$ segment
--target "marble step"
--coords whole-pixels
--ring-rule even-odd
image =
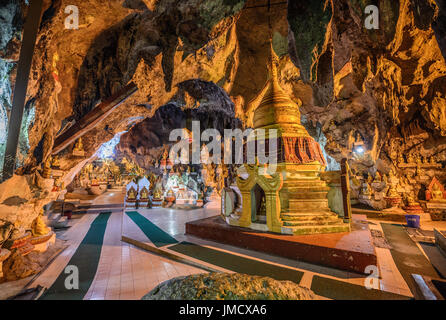
[[[287,180],[285,181],[284,182],[284,186],[290,188],[326,188],[327,186],[326,182],[325,181],[317,180]]]
[[[337,224],[341,221],[338,217],[334,216],[329,216],[324,218],[318,219],[309,219],[303,220],[305,219],[299,220],[283,220],[283,225],[286,226],[308,226],[329,225],[333,225]]]
[[[346,232],[350,232],[350,225],[340,221],[339,223],[331,225],[306,226],[282,226],[282,232],[289,234],[299,235],[312,234],[335,233]]]
[[[328,199],[296,199],[298,200],[293,199],[289,199],[289,205],[288,203],[289,210],[296,211],[317,211],[321,210],[328,209]]]
[[[302,200],[309,199],[307,200],[315,199],[319,199],[323,200],[327,199],[327,197],[328,191],[315,191],[313,192],[289,192],[288,196],[290,200],[291,199],[297,199]]]
[[[320,213],[309,212],[307,213],[283,213],[281,217],[283,221],[304,221],[313,220],[317,221],[330,220],[335,220],[339,218],[336,214],[330,212]]]

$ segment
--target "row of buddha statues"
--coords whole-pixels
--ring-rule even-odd
[[[353,181],[358,191],[358,201],[368,205],[377,210],[391,209],[403,213],[400,207],[411,209],[415,207],[420,210],[420,202],[417,195],[421,187],[417,185],[416,180],[409,173],[398,178],[392,169],[388,175],[376,172],[375,176],[370,175],[361,181]],[[446,209],[446,194],[444,186],[435,176],[426,187],[424,192],[425,200],[420,201],[425,203],[426,209]]]
[[[46,251],[50,245],[54,244],[56,239],[55,233],[47,225],[43,208],[32,222],[29,228],[25,228],[18,223],[14,224],[8,221],[0,220],[0,280],[4,277],[8,280],[17,280],[14,278],[9,278],[17,276],[14,272],[9,273],[9,268],[5,270],[2,266],[6,265],[9,267],[14,264],[14,262],[8,263],[7,259],[11,257],[13,260],[17,255],[21,256],[25,256],[34,251],[42,253]],[[21,270],[23,277],[31,275],[31,271],[25,270]],[[22,269],[27,269],[24,265]]]
[[[419,154],[414,155],[410,153],[407,155],[406,160],[402,153],[398,153],[398,166],[401,167],[413,167],[417,166],[430,167],[441,167],[441,163],[440,165],[436,160],[435,156],[428,157],[426,156],[422,156]]]
[[[132,206],[142,207],[157,208],[163,206],[171,207],[173,204],[180,205],[202,206],[203,202],[203,198],[199,191],[195,190],[197,186],[186,182],[177,174],[173,174],[167,177],[159,176],[154,180],[152,175],[149,179],[143,177],[135,181],[128,183],[126,187],[126,197],[125,199],[127,207],[134,207]]]

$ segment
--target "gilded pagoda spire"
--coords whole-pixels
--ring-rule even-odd
[[[301,124],[299,108],[301,104],[300,99],[296,104],[281,87],[279,81],[279,59],[273,48],[272,38],[270,38],[270,53],[268,61],[269,77],[263,89],[254,100],[260,101],[255,109],[253,119],[253,128],[275,129],[279,129],[279,134],[297,136],[310,136]]]

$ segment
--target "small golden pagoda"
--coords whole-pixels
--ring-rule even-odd
[[[271,164],[259,165],[244,165],[237,180],[237,184],[242,194],[243,202],[243,209],[241,215],[237,218],[233,216],[226,218],[229,224],[258,230],[289,234],[305,234],[343,232],[350,232],[350,226],[329,209],[327,196],[329,188],[325,182],[320,179],[320,173],[325,170],[326,162],[319,144],[311,137],[301,122],[301,117],[299,109],[301,101],[295,102],[283,91],[278,80],[278,70],[279,60],[273,49],[271,40],[271,53],[269,61],[270,77],[257,97],[251,102],[248,110],[252,110],[252,126],[256,129],[265,129],[263,134],[257,133],[254,138],[248,138],[248,143],[253,139],[262,143],[268,143],[269,137],[273,138],[271,129],[277,129],[277,150],[271,150],[277,153],[277,166],[274,173],[270,170],[270,175],[265,169],[272,168]]]

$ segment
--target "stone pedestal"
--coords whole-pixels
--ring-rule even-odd
[[[73,150],[72,155],[76,157],[85,157],[85,151],[77,150]]]
[[[138,206],[141,207],[147,207],[149,202],[149,200],[147,199],[140,199],[138,202]]]
[[[442,202],[428,201],[426,204],[427,209],[431,209],[446,210],[446,201],[444,202]]]
[[[404,210],[407,214],[412,215],[418,215],[420,216],[420,220],[421,222],[432,221],[430,215],[424,211],[420,205],[418,204],[412,204],[405,207],[404,206]]]
[[[386,200],[388,207],[388,208],[381,211],[385,212],[389,212],[394,213],[404,214],[407,213],[398,206],[402,203],[402,198],[400,197],[384,197],[385,201]]]
[[[28,254],[32,251],[34,250],[34,245],[30,243],[31,238],[31,234],[30,232],[26,232],[25,234],[21,236],[14,239],[9,239],[11,240],[6,241],[5,246],[6,247],[11,251],[15,249],[23,256],[27,255]]]
[[[52,231],[46,235],[30,238],[30,242],[34,247],[33,251],[44,252],[48,249],[49,245],[54,244],[56,239],[56,234]]]
[[[91,195],[95,195],[97,196],[103,194],[106,190],[106,186],[102,185],[93,185],[88,188],[87,187],[87,192]]]
[[[136,200],[126,200],[125,203],[125,207],[128,208],[136,208]]]
[[[163,203],[163,199],[159,199],[153,198],[152,201],[152,208],[161,208]]]

